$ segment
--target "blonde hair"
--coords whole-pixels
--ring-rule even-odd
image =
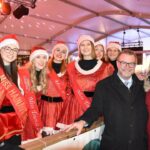
[[[35,66],[33,62],[31,62],[31,65],[29,69],[30,72],[30,76],[31,82],[32,83],[31,90],[35,91],[33,92],[38,92],[37,87],[39,84],[42,88],[42,93],[45,94],[46,93],[47,85],[47,65],[41,70],[39,78],[39,82],[38,82],[36,74],[36,70]]]

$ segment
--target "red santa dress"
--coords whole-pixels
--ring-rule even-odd
[[[85,70],[80,67],[79,62],[79,61],[72,62],[69,64],[68,65],[67,70],[69,77],[70,85],[72,89],[72,95],[70,95],[64,106],[64,115],[60,118],[59,122],[65,124],[69,124],[73,123],[75,119],[76,119],[83,114],[90,105],[92,101],[92,98],[94,94],[95,87],[98,81],[99,81],[109,76],[113,73],[114,69],[112,65],[109,63],[105,63],[100,60],[98,60],[96,64],[93,68],[89,70]]]
[[[36,93],[35,92],[31,90],[31,83],[29,71],[26,67],[21,67],[23,68],[19,68],[18,73],[19,71],[20,81],[20,87],[23,91],[23,94],[26,99],[26,105],[28,109],[28,115],[24,130],[23,129],[22,138],[23,142],[25,140],[32,139],[37,137],[37,133],[42,129],[43,125],[40,115],[37,103]]]
[[[66,72],[65,73],[61,73],[61,72],[57,74],[53,68],[51,72],[50,70],[48,73],[48,85],[47,89],[46,94],[42,95],[39,104],[39,108],[43,123],[45,128],[51,128],[55,129],[57,123],[59,118],[60,118],[60,114],[61,114],[64,103],[65,100],[66,102],[66,97],[67,93],[66,92],[68,88],[68,76]]]
[[[0,128],[1,126],[0,133],[0,142],[7,140],[16,135],[20,135],[22,133],[24,126],[26,122],[27,114],[27,109],[24,96],[21,95],[20,91],[15,84],[6,77],[2,69],[0,67]]]

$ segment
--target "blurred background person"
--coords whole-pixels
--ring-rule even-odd
[[[105,62],[105,49],[103,45],[98,41],[99,42],[95,42],[94,46],[95,44],[95,53],[98,60],[100,59],[101,60]]]
[[[113,66],[115,70],[116,72],[117,70],[116,60],[120,52],[122,51],[121,46],[119,42],[115,42],[111,41],[113,42],[109,42],[107,46],[106,53],[107,58],[108,60]]]

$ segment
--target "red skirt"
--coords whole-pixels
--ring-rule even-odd
[[[62,111],[63,105],[64,102],[49,102],[42,100],[40,100],[39,105],[39,109],[43,124],[46,127],[50,127],[55,129],[57,123],[59,118],[60,118],[60,115]]]
[[[29,117],[28,117],[26,121],[25,128],[24,127],[23,132],[21,136],[23,141],[36,138],[37,136],[37,134],[33,127]]]
[[[67,124],[68,125],[72,123],[84,113],[84,112],[81,106],[78,101],[75,97],[76,96],[72,95],[68,98],[68,100],[64,102],[64,105],[63,110],[59,119],[59,123]],[[92,101],[92,98],[88,98],[91,99]]]
[[[12,137],[14,135],[23,133],[22,132],[22,126],[20,121],[18,117],[15,112],[11,112],[9,113],[0,113],[0,141],[3,141],[8,139]]]

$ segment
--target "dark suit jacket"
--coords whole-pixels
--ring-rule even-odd
[[[143,87],[143,82],[138,80],[136,76],[134,74],[133,77],[133,83],[129,91],[125,85],[124,85],[117,75],[117,73],[114,73],[113,75],[101,81],[97,84],[95,93],[91,107],[78,119],[83,120],[90,124],[94,122],[99,116],[101,113],[104,117],[105,128],[102,137],[101,146],[101,150],[146,150],[147,144],[146,128],[147,118],[147,114],[145,102],[145,93]]]

